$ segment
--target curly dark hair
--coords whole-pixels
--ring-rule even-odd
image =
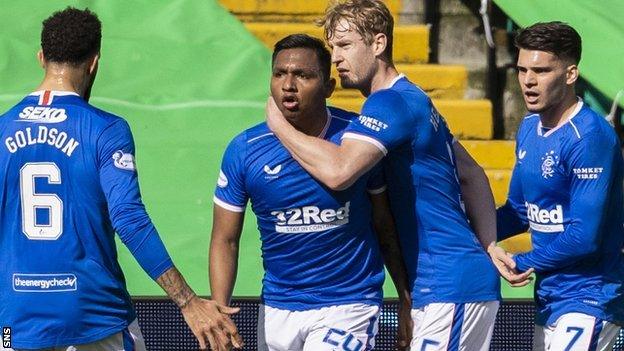
[[[65,9],[54,13],[49,17],[43,21],[43,26],[41,34],[41,45],[44,56],[48,61],[60,63],[80,64],[99,52],[101,43],[101,23],[96,14],[88,9],[82,10],[71,7]]]
[[[566,59],[578,64],[581,58],[582,46],[582,41],[578,32],[572,27],[565,23],[557,21],[552,22],[536,23],[520,31],[515,38],[515,46],[521,49],[530,50],[546,51],[551,53],[562,59]]]

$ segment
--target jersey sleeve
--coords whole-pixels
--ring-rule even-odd
[[[497,219],[497,240],[500,241],[524,232],[528,229],[529,225],[527,217],[526,207],[519,175],[517,173],[517,166],[515,166],[512,173],[507,200],[504,205],[497,209],[496,213]]]
[[[220,170],[214,197],[214,203],[219,206],[227,210],[235,212],[244,212],[248,200],[248,196],[245,185],[245,180],[244,163],[246,151],[246,142],[241,135],[235,138],[227,147],[223,157]]]
[[[383,90],[371,95],[364,104],[361,115],[355,119],[350,123],[342,137],[344,139],[355,139],[371,143],[380,149],[385,155],[390,150],[410,139],[412,132],[413,118],[409,108],[399,93],[389,90]]]
[[[563,232],[558,235],[550,244],[516,256],[516,262],[519,269],[524,271],[532,267],[538,272],[549,271],[565,267],[594,253],[601,244],[601,228],[606,220],[605,215],[611,193],[611,188],[615,181],[622,181],[613,179],[615,175],[613,168],[621,154],[618,147],[604,135],[594,133],[585,136],[572,147],[567,157],[570,182],[570,221]],[[585,170],[590,170],[591,177],[587,177]]]
[[[167,270],[173,267],[173,263],[142,203],[135,161],[135,146],[129,125],[124,120],[119,120],[108,126],[98,138],[97,147],[99,166],[100,183],[107,201],[109,215],[113,226],[120,238],[147,274],[155,280]]]
[[[382,162],[378,162],[369,172],[369,177],[367,181],[367,189],[370,194],[375,195],[383,193],[387,188],[385,180],[384,173],[382,165]]]

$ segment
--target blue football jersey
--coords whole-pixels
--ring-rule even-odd
[[[522,271],[532,268],[536,270],[536,299],[538,310],[537,321],[539,325],[552,325],[563,313],[580,312],[620,324],[624,322],[624,255],[622,251],[624,242],[623,179],[623,162],[618,139],[613,128],[602,118],[580,101],[570,120],[556,129],[543,129],[539,114],[528,115],[523,121],[517,133],[516,152],[517,156],[506,204],[497,210],[498,234],[500,239],[522,232],[530,228],[533,247],[532,251],[514,256],[518,267]]]
[[[500,298],[500,283],[498,273],[470,226],[463,207],[452,145],[454,140],[444,120],[436,110],[426,94],[401,74],[389,88],[380,90],[370,95],[363,106],[361,114],[345,131],[343,138],[352,138],[372,143],[387,155],[383,162],[391,205],[394,215],[411,284],[413,305],[416,309],[431,303],[459,303],[493,301]]]
[[[372,226],[371,206],[367,191],[374,192],[385,190],[385,184],[379,168],[370,172],[345,191],[332,191],[313,178],[297,163],[264,123],[245,131],[233,139],[225,151],[214,198],[215,204],[231,211],[243,212],[249,199],[256,216],[262,244],[262,255],[265,274],[263,279],[262,300],[268,306],[290,310],[305,310],[350,303],[380,304],[382,299],[382,286],[384,278],[383,264]],[[327,124],[320,137],[335,143],[339,143],[342,132],[349,123],[353,115],[339,109],[329,108]]]
[[[75,93],[47,91],[31,94],[0,117],[0,172],[2,179],[0,186],[0,251],[4,254],[0,264],[0,325],[12,328],[13,348],[34,349],[93,342],[121,331],[136,317],[117,258],[114,236],[115,230],[146,271],[155,278],[171,267],[172,263],[141,203],[134,160],[134,144],[128,124],[122,119],[92,107]]]

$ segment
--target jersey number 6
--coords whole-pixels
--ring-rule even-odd
[[[63,230],[63,202],[56,194],[40,193],[35,193],[35,184],[36,178],[47,178],[48,184],[61,184],[61,176],[59,168],[55,163],[47,162],[39,162],[37,163],[27,163],[20,169],[20,189],[22,216],[22,231],[30,240],[55,240],[59,238]],[[48,220],[41,223],[37,223],[37,217],[47,217],[37,215],[37,210],[46,211]]]

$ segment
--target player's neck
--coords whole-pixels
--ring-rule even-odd
[[[568,94],[564,100],[559,104],[547,110],[540,113],[540,119],[543,127],[550,128],[554,128],[566,123],[577,106],[578,100],[573,91],[572,93]]]
[[[297,130],[307,135],[312,136],[320,136],[326,125],[328,117],[327,110],[324,105],[322,110],[319,110],[314,113],[307,116],[303,116],[295,121],[289,121]]]
[[[379,60],[379,67],[377,71],[373,77],[370,84],[370,90],[361,90],[362,94],[367,97],[371,94],[379,90],[388,88],[392,82],[399,74],[393,64]]]
[[[84,98],[86,93],[89,89],[89,77],[84,74],[81,70],[65,64],[60,64],[56,65],[49,65],[46,67],[45,76],[43,80],[36,90],[38,91],[42,90],[74,92]]]

